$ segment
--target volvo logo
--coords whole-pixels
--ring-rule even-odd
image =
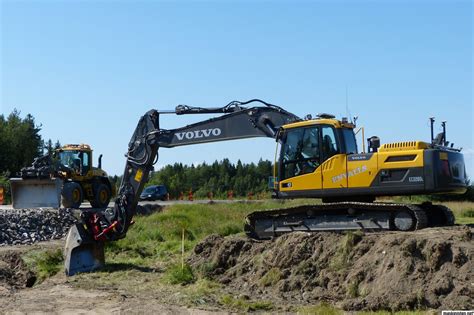
[[[190,140],[194,139],[203,138],[207,138],[213,136],[217,136],[221,135],[222,132],[220,128],[215,128],[211,129],[208,129],[191,131],[183,132],[179,132],[175,134],[178,140],[180,141],[184,139]]]

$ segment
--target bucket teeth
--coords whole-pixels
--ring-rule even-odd
[[[65,252],[65,272],[68,277],[80,272],[90,272],[101,268],[105,265],[104,248],[104,243],[93,240],[84,228],[82,224],[76,224],[70,228],[66,239]]]

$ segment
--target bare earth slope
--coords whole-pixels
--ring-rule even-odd
[[[431,309],[473,309],[474,278],[472,229],[464,225],[446,228],[434,228],[415,232],[395,233],[341,234],[337,233],[298,233],[287,235],[268,241],[255,241],[243,236],[222,237],[215,235],[209,236],[196,246],[188,261],[196,271],[223,284],[223,290],[232,295],[247,297],[253,300],[270,300],[275,305],[299,306],[325,301],[347,310],[398,310],[426,308]],[[205,310],[190,309],[176,305],[163,297],[168,291],[145,291],[138,294],[132,290],[100,286],[78,287],[75,278],[67,278],[61,273],[31,288],[35,278],[21,259],[21,254],[31,247],[45,246],[53,248],[63,247],[62,241],[55,241],[36,245],[18,246],[7,246],[0,248],[0,313],[107,313],[116,312],[161,314],[208,314],[216,311],[216,303],[209,307],[201,305]],[[138,276],[137,283],[145,283],[142,279],[151,277],[149,273],[127,271],[123,275],[130,273],[130,286]]]
[[[473,243],[471,230],[466,225],[446,228],[433,228],[415,232],[395,233],[342,234],[334,233],[297,233],[285,235],[270,241],[254,241],[243,236],[222,238],[216,235],[209,236],[195,247],[194,252],[189,261],[192,266],[211,278],[225,284],[230,290],[259,298],[291,303],[314,303],[318,301],[328,301],[341,307],[346,310],[403,310],[419,308],[442,309],[472,309],[474,305],[473,299],[474,287]]]

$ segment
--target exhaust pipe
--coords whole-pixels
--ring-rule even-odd
[[[78,273],[91,272],[100,269],[105,265],[104,242],[100,241],[95,241],[85,229],[83,224],[78,223],[71,227],[67,235],[64,253],[65,259],[65,272],[67,276],[72,276]]]

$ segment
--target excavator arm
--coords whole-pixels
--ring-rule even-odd
[[[103,244],[107,241],[114,241],[125,237],[134,216],[140,195],[148,178],[150,172],[158,159],[158,151],[160,147],[169,148],[186,145],[258,137],[267,137],[274,138],[282,125],[301,120],[297,116],[279,107],[257,99],[244,102],[234,101],[223,107],[211,108],[192,107],[185,105],[178,105],[174,111],[163,111],[151,110],[141,117],[130,141],[128,147],[126,164],[121,184],[113,208],[108,208],[104,210],[95,210],[81,212],[81,221],[70,229],[66,242],[65,255],[65,269],[67,275],[73,275],[78,272],[88,272],[101,267],[105,264]],[[185,115],[190,114],[224,114],[218,117],[209,119],[177,129],[168,130],[160,128],[160,116],[167,114]],[[261,105],[250,107],[245,106],[254,102]]]

